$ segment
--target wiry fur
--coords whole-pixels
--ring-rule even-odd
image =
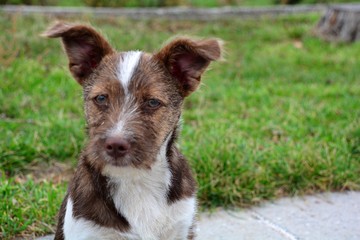
[[[196,207],[196,185],[187,162],[176,146],[177,135],[183,100],[198,87],[202,74],[210,62],[219,58],[221,49],[220,42],[213,39],[196,41],[186,38],[176,39],[165,46],[158,53],[152,54],[137,52],[115,52],[103,37],[89,26],[57,23],[43,35],[50,37],[61,37],[69,60],[69,67],[75,79],[83,86],[85,110],[89,140],[80,157],[79,163],[59,213],[59,221],[55,239],[192,239],[194,235],[193,230]]]

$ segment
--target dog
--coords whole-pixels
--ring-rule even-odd
[[[83,88],[84,105],[87,128],[88,141],[79,158],[78,164],[59,212],[58,224],[55,236],[55,240],[68,239],[194,239],[195,218],[197,205],[196,198],[196,184],[186,159],[178,149],[176,143],[179,133],[181,114],[184,99],[198,88],[202,75],[211,62],[221,58],[222,44],[219,39],[207,39],[197,40],[185,37],[175,38],[154,54],[138,51],[118,52],[113,49],[105,38],[92,27],[86,25],[57,22],[42,34],[50,38],[61,38],[65,52],[69,61],[69,70],[75,79]]]

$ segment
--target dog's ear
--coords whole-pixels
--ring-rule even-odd
[[[88,77],[99,64],[104,56],[113,52],[112,48],[106,40],[97,32],[89,26],[57,22],[41,35],[46,37],[53,38],[61,37],[67,55],[69,60],[69,69],[76,80],[82,85],[87,77]]]
[[[158,52],[155,56],[157,58],[163,63],[169,72],[179,83],[180,89],[184,98],[196,90],[200,83],[201,76],[211,62],[217,60],[221,57],[222,45],[222,41],[217,39],[194,40],[187,38],[178,38],[169,43]]]

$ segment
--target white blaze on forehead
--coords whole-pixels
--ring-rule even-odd
[[[133,99],[129,93],[128,87],[133,76],[134,72],[138,65],[140,61],[142,53],[141,51],[130,51],[121,54],[117,68],[116,75],[123,88],[125,93],[125,97],[121,112],[118,120],[114,127],[108,132],[108,136],[114,136],[123,134],[125,131],[126,123],[134,117],[137,109],[134,103]]]
[[[130,82],[133,75],[134,71],[138,65],[141,57],[142,52],[140,51],[130,51],[122,54],[119,61],[117,71],[117,77],[122,85],[126,93],[128,88],[129,82]]]
[[[109,129],[108,133],[106,134],[110,137],[111,136],[117,136],[127,134],[131,134],[131,131],[126,129],[126,125],[133,119],[136,117],[138,108],[136,107],[134,99],[130,96],[132,95],[128,95],[125,99],[125,101],[120,113],[117,121],[113,127]]]

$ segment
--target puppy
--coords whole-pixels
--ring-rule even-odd
[[[43,35],[52,38],[61,38],[69,63],[69,69],[76,81],[82,86],[87,127],[88,141],[80,156],[77,168],[61,207],[55,239],[165,239],[193,239],[196,208],[196,184],[186,160],[176,146],[183,102],[186,97],[198,88],[203,73],[211,62],[221,57],[221,41],[215,39],[195,40],[188,38],[178,38],[171,41],[159,51],[153,54],[139,51],[116,52],[99,33],[89,26],[63,23],[59,22],[49,28]]]

